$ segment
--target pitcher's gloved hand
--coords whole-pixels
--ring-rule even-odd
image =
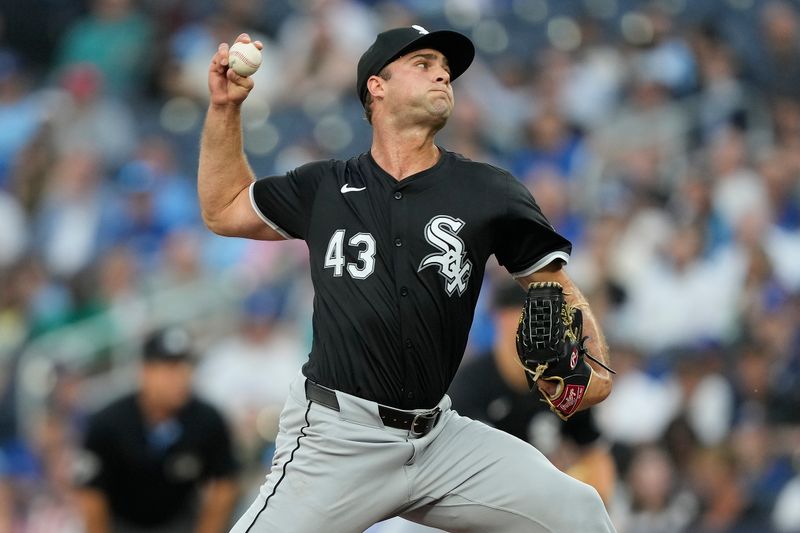
[[[582,335],[582,314],[580,310],[568,305],[565,299],[562,286],[556,282],[534,282],[529,285],[526,300],[521,314],[516,337],[517,352],[532,390],[539,379],[553,382],[556,386],[553,395],[540,390],[543,399],[557,415],[566,420],[578,410],[592,376],[592,370],[585,358],[587,354]]]

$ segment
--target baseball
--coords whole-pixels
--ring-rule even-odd
[[[229,48],[229,66],[235,73],[246,77],[255,73],[258,69],[262,60],[262,55],[260,50],[252,43],[236,42]]]

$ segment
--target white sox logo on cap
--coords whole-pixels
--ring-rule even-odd
[[[425,238],[432,245],[440,249],[443,253],[432,253],[425,257],[419,266],[418,271],[430,266],[437,266],[440,274],[446,279],[445,289],[451,297],[455,290],[458,290],[459,296],[463,294],[467,287],[472,265],[466,257],[464,241],[457,235],[465,223],[461,220],[445,215],[439,215],[432,218],[425,227]]]

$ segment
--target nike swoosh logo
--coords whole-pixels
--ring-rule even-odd
[[[340,190],[342,194],[350,192],[355,192],[362,191],[366,189],[366,187],[351,187],[347,185],[349,184],[344,184],[341,188]]]

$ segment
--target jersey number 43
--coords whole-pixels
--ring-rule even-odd
[[[350,276],[355,279],[366,279],[374,272],[375,266],[376,243],[374,237],[369,233],[357,233],[350,238],[347,243],[350,246],[358,248],[358,255],[355,263],[346,263],[344,252],[345,229],[337,229],[329,241],[324,260],[324,268],[332,268],[334,278],[343,276],[345,266]]]

